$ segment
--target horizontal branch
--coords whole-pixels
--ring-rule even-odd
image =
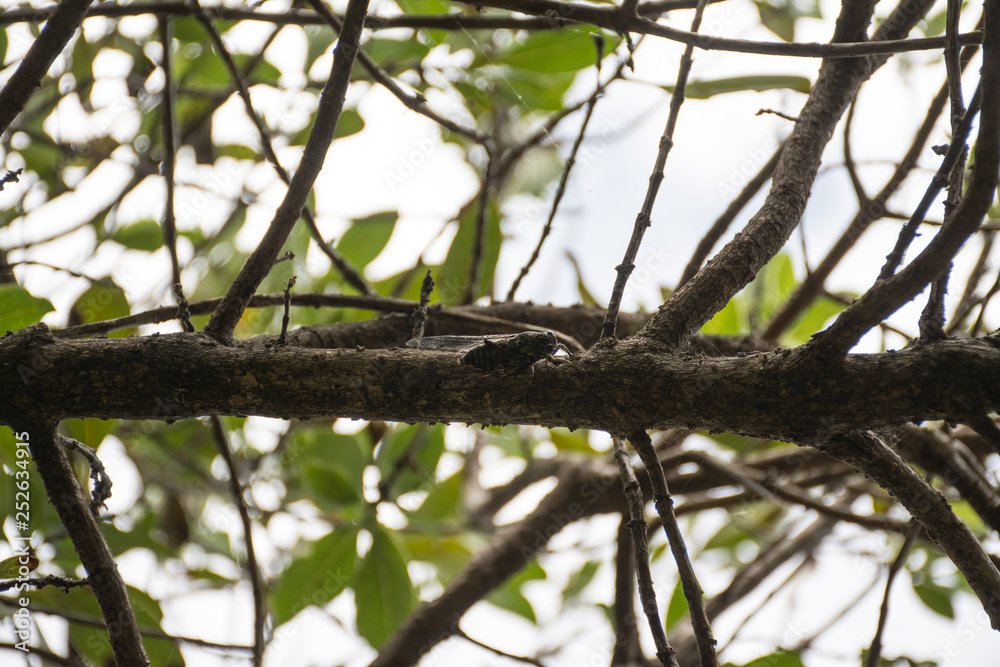
[[[452,14],[432,15],[370,16],[366,18],[365,29],[410,28],[414,29],[477,30],[519,29],[524,30],[552,30],[573,23],[588,24],[621,33],[646,34],[694,46],[700,49],[754,54],[817,58],[856,57],[926,50],[944,49],[945,36],[886,41],[842,43],[838,44],[769,42],[713,37],[671,28],[651,20],[672,10],[692,7],[692,2],[652,2],[639,4],[637,16],[625,16],[617,7],[555,0],[492,0],[484,2],[467,2],[478,9],[489,7],[525,14],[533,18]],[[233,7],[210,8],[213,16],[225,20],[249,20],[281,25],[325,25],[326,21],[316,13],[303,11],[269,12]],[[86,15],[114,18],[147,14],[191,15],[193,11],[187,3],[171,2],[152,2],[127,5],[102,4],[92,8]],[[53,7],[32,9],[17,9],[0,14],[0,25],[44,21]],[[983,35],[978,30],[958,35],[958,44],[963,45],[982,43]]]
[[[1000,409],[1000,351],[991,338],[946,340],[885,354],[849,355],[838,365],[818,367],[785,350],[731,357],[670,356],[657,353],[654,343],[634,338],[575,356],[572,364],[537,363],[533,372],[502,378],[459,363],[458,355],[405,348],[375,350],[219,345],[202,334],[174,334],[122,339],[58,340],[41,324],[0,339],[0,381],[7,395],[0,405],[0,422],[81,417],[176,420],[209,414],[248,415],[302,419],[342,417],[407,422],[517,423],[613,431],[675,427],[726,432],[810,444],[847,430],[935,419],[957,422]]]

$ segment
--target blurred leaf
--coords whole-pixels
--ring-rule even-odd
[[[746,307],[738,295],[733,299],[707,323],[702,328],[702,333],[706,335],[735,335],[747,332],[748,324],[746,313]]]
[[[580,569],[571,574],[567,583],[562,592],[562,597],[564,602],[576,599],[590,583],[596,574],[601,564],[600,560],[587,560]]]
[[[444,428],[442,424],[431,426],[421,424],[395,427],[385,435],[379,447],[376,460],[383,481],[394,478],[394,485],[389,491],[392,497],[420,488],[427,487],[434,482],[437,464],[444,449]],[[399,468],[403,469],[399,472],[395,472]]]
[[[387,245],[395,227],[398,217],[398,211],[388,211],[371,215],[364,218],[354,220],[351,225],[341,237],[336,246],[337,251],[354,266],[360,269],[366,266],[378,256]]]
[[[45,314],[54,310],[53,305],[47,299],[43,299],[32,296],[27,290],[17,284],[7,283],[0,285],[0,336],[9,331],[17,331],[32,324],[38,323]]]
[[[567,251],[566,255],[573,267],[577,280],[577,287],[581,303],[585,305],[598,305],[597,301],[589,291],[583,279],[582,272],[579,263],[576,258],[571,252]]]
[[[444,520],[460,518],[463,508],[461,500],[461,495],[464,473],[460,470],[443,481],[434,485],[418,509],[410,514],[416,520],[422,523],[426,522],[430,525],[437,525]]]
[[[288,621],[308,606],[323,607],[345,589],[353,574],[357,558],[357,528],[350,527],[338,529],[315,542],[309,555],[296,558],[270,589],[275,627]]]
[[[578,452],[591,455],[602,454],[593,449],[589,441],[589,431],[580,429],[582,430],[571,431],[565,428],[552,428],[549,432],[549,437],[558,450],[569,452]]]
[[[519,69],[514,69],[497,76],[498,80],[495,86],[496,92],[506,104],[525,115],[542,112],[555,112],[561,110],[563,97],[575,78],[575,72],[557,72],[545,73]]]
[[[668,633],[676,626],[678,622],[688,616],[689,608],[686,598],[683,593],[682,583],[679,579],[674,588],[667,610],[665,617],[665,627]]]
[[[758,92],[776,89],[788,89],[808,94],[811,89],[811,81],[806,77],[791,75],[750,75],[744,76],[702,81],[692,81],[687,83],[685,89],[685,99],[708,99],[717,95],[737,92],[752,91]],[[673,93],[675,86],[660,86],[668,92]]]
[[[752,660],[741,667],[804,667],[802,660],[798,653],[794,652],[778,652]],[[727,662],[723,667],[738,667],[732,663]]]
[[[130,314],[130,307],[123,291],[115,285],[110,286],[100,283],[95,283],[90,286],[76,301],[73,305],[73,313],[79,324],[99,322],[126,316]],[[126,337],[134,332],[134,328],[111,332],[108,337]]]
[[[479,231],[476,226],[476,206],[471,206],[462,217],[444,263],[435,270],[434,278],[437,286],[435,292],[443,305],[456,305],[461,301],[466,290],[475,236]],[[499,211],[491,200],[484,222],[486,227],[477,288],[474,298],[492,293],[493,278],[502,239]]]
[[[156,250],[164,245],[162,226],[158,222],[151,220],[142,220],[116,229],[110,238],[128,248],[137,250],[148,251]]]
[[[17,578],[38,569],[40,562],[36,557],[28,555],[16,555],[0,561],[0,579],[4,580]],[[26,568],[26,572],[21,572],[22,567]]]
[[[841,302],[826,296],[819,296],[806,310],[797,323],[783,334],[781,338],[782,342],[789,345],[797,345],[807,342],[811,337],[825,328],[827,322],[844,310],[846,306]]]
[[[495,589],[488,594],[485,599],[491,603],[501,608],[512,612],[528,620],[533,624],[537,624],[537,618],[531,604],[524,596],[521,591],[522,585],[530,581],[547,579],[547,574],[535,558],[518,573],[509,579],[499,588]]]
[[[373,540],[370,550],[362,560],[352,586],[355,593],[358,632],[374,647],[378,648],[386,641],[407,617],[415,601],[415,593],[408,574],[406,563],[395,543],[390,531],[373,522],[369,527]]]
[[[96,449],[100,446],[104,439],[113,429],[118,420],[106,420],[95,418],[86,419],[68,419],[61,422],[61,426],[69,437],[75,439],[91,448]]]
[[[770,30],[786,42],[793,42],[795,38],[795,24],[799,18],[822,18],[818,0],[755,0],[762,23]]]
[[[954,619],[954,609],[951,600],[952,591],[944,588],[933,583],[928,579],[924,579],[923,583],[913,584],[913,589],[921,601],[930,609],[940,615],[950,619]]]
[[[531,33],[523,42],[516,43],[505,51],[492,58],[493,63],[507,65],[518,70],[541,73],[574,72],[596,64],[597,53],[592,32],[573,28],[566,28],[558,31],[539,31]],[[619,39],[605,37],[606,41],[605,54],[613,51],[617,46]]]
[[[337,509],[342,505],[355,503],[363,499],[363,470],[371,461],[371,445],[364,431],[351,435],[337,434],[328,429],[313,429],[296,432],[284,453],[285,465],[291,465],[296,472],[296,478],[303,481],[305,488],[304,496],[311,498],[327,509]]]

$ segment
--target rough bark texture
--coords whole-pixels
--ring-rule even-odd
[[[201,334],[176,334],[124,339],[54,340],[43,324],[0,339],[0,378],[8,393],[0,408],[0,421],[10,424],[26,414],[49,420],[83,417],[174,420],[209,414],[252,415],[302,419],[340,417],[407,422],[455,422],[560,426],[617,432],[681,427],[792,441],[802,444],[819,443],[842,431],[940,419],[959,422],[1000,408],[1000,351],[991,338],[944,340],[884,354],[851,355],[836,365],[817,366],[786,350],[731,357],[675,356],[654,353],[654,343],[633,339],[578,355],[571,364],[536,363],[534,372],[502,377],[458,364],[458,355],[404,348],[383,350],[226,347]]]

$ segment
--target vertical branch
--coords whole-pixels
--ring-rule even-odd
[[[84,567],[105,622],[115,661],[118,665],[139,666],[149,664],[128,594],[111,552],[89,507],[77,478],[60,443],[53,424],[35,425],[23,429],[33,459],[49,500],[66,530]]]
[[[881,662],[881,641],[889,610],[889,597],[894,580],[910,555],[911,549],[920,531],[920,524],[912,519],[899,552],[891,565],[888,573],[877,626],[868,654],[865,667],[878,667]]]
[[[615,436],[613,439],[616,461],[629,508],[629,519],[626,525],[631,532],[635,564],[641,603],[651,631],[659,660],[666,667],[678,667],[674,649],[668,644],[663,625],[660,620],[649,564],[649,556],[646,533],[647,524],[644,518],[644,505],[641,489],[631,464],[623,440]]]
[[[226,464],[229,474],[230,491],[241,519],[244,533],[244,540],[247,552],[247,563],[246,568],[251,579],[254,603],[254,644],[253,661],[254,667],[261,667],[263,663],[264,643],[264,629],[267,612],[264,599],[263,581],[255,554],[252,537],[252,524],[240,481],[238,472],[221,419],[217,416],[211,416],[211,429],[216,447]]]
[[[286,194],[261,242],[247,260],[205,328],[205,333],[220,341],[228,343],[232,340],[234,330],[247,304],[261,282],[270,270],[281,248],[297,220],[315,180],[322,167],[326,153],[332,141],[343,106],[361,36],[369,0],[349,0],[342,31],[335,50],[331,73],[321,94],[315,122],[305,147],[299,166],[291,180]]]
[[[615,593],[614,612],[616,641],[611,662],[611,666],[636,664],[641,654],[641,648],[634,607],[635,573],[635,564],[630,531],[630,521],[623,516],[619,524],[616,543],[617,547],[615,563]]]
[[[172,26],[170,17],[161,14],[157,16],[159,36],[163,50],[161,64],[165,80],[160,108],[163,156],[162,175],[166,185],[166,200],[162,227],[165,244],[170,252],[172,276],[172,285],[181,285],[180,268],[177,253],[176,240],[177,236],[174,205],[175,189],[176,143],[176,123],[174,115],[174,85],[171,60]]]
[[[643,205],[635,221],[633,232],[623,260],[616,268],[617,276],[602,329],[601,339],[615,336],[618,314],[627,281],[635,267],[634,263],[646,229],[651,225],[651,214],[664,174],[663,170],[669,153],[673,145],[673,134],[684,98],[687,79],[691,68],[694,44],[688,44],[685,49],[681,59],[674,91],[672,95],[667,123],[659,143],[659,149]],[[707,0],[699,0],[691,27],[691,32],[698,32]]]
[[[961,86],[961,78],[960,49],[958,41],[958,33],[961,8],[961,0],[948,0],[946,19],[946,45],[944,51],[951,108],[951,127],[953,135],[957,132],[965,112]],[[926,341],[937,339],[945,336],[944,325],[944,298],[951,269],[950,263],[948,268],[933,282],[928,301],[919,319],[920,339]],[[949,175],[948,194],[945,203],[945,220],[953,214],[961,200],[966,161],[968,154],[968,147],[963,145],[964,151]]]
[[[662,522],[672,554],[677,565],[683,592],[688,604],[692,625],[697,643],[702,667],[716,666],[718,662],[715,647],[716,643],[706,611],[702,591],[686,548],[685,542],[677,521],[663,469],[648,434],[644,431],[637,431],[629,436],[629,440],[641,458],[652,485],[654,506]]]
[[[490,198],[496,166],[495,151],[491,146],[485,145],[487,153],[487,159],[480,191],[477,198],[477,210],[474,222],[475,226],[473,245],[466,283],[460,303],[465,304],[470,304],[475,301],[478,283],[481,278],[481,264],[484,252],[488,227],[490,223],[489,214]]]

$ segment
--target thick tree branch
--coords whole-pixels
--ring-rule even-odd
[[[617,473],[603,460],[581,459],[572,464],[568,460],[558,484],[529,516],[498,535],[489,547],[475,555],[463,571],[458,574],[441,596],[417,609],[382,647],[371,667],[400,667],[414,664],[438,643],[456,634],[462,617],[469,608],[489,592],[523,567],[544,548],[551,538],[569,524],[589,515],[625,510]]]
[[[1000,408],[1000,349],[982,339],[945,340],[885,354],[851,355],[820,373],[788,350],[731,357],[677,357],[656,353],[656,345],[639,338],[576,356],[572,365],[538,362],[533,376],[526,373],[501,379],[459,364],[456,355],[408,348],[383,350],[226,347],[201,334],[172,334],[138,338],[71,341],[53,339],[43,324],[0,338],[0,381],[11,390],[0,405],[0,422],[10,423],[27,416],[54,420],[77,417],[174,420],[208,414],[238,414],[300,419],[339,417],[410,422],[514,423],[616,431],[676,428],[706,429],[809,444],[839,432],[935,418],[959,423]]]

